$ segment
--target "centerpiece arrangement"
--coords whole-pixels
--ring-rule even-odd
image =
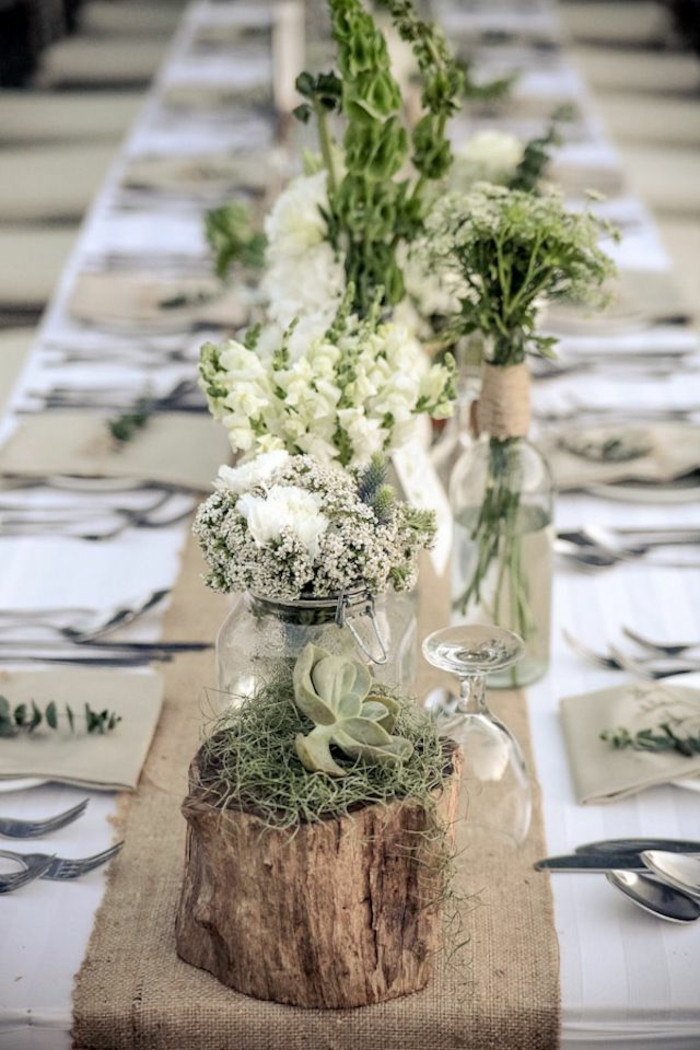
[[[409,597],[385,604],[386,592],[409,592],[415,583],[417,552],[430,545],[435,533],[434,515],[399,501],[387,483],[385,463],[377,456],[367,467],[346,471],[334,464],[324,465],[311,456],[290,456],[284,451],[272,451],[236,468],[221,467],[214,494],[200,507],[194,527],[210,570],[205,582],[218,592],[243,592],[222,626],[217,642],[218,682],[222,703],[238,703],[281,664],[289,664],[310,641],[335,653],[350,653],[379,667],[387,682],[410,683],[415,665],[415,614]]]
[[[190,768],[190,792],[182,807],[188,823],[187,864],[176,929],[178,954],[188,962],[212,972],[220,981],[252,996],[305,1007],[342,1008],[378,1002],[417,991],[428,982],[441,940],[442,902],[448,890],[456,803],[458,751],[438,738],[433,722],[397,691],[377,685],[364,665],[309,644],[300,654],[291,672],[282,670],[216,725]]]
[[[464,451],[453,472],[450,487],[456,530],[453,558],[453,594],[455,609],[470,622],[490,622],[513,629],[526,641],[526,653],[520,664],[492,684],[525,684],[540,678],[549,663],[552,521],[552,485],[547,465],[538,451],[527,439],[530,426],[529,377],[526,354],[551,355],[555,340],[538,333],[538,315],[543,302],[565,297],[594,302],[602,285],[614,272],[613,264],[598,243],[608,226],[588,211],[569,212],[557,191],[535,194],[484,183],[476,185],[469,195],[449,194],[436,205],[427,221],[427,252],[433,264],[457,272],[468,288],[452,323],[462,334],[480,332],[485,345],[482,385],[475,418],[480,440]]]

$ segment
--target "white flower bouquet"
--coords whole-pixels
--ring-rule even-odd
[[[376,312],[361,322],[342,309],[332,327],[319,336],[312,325],[290,326],[273,352],[263,350],[257,343],[258,334],[251,331],[244,344],[233,339],[220,346],[208,342],[201,350],[200,385],[207,396],[211,413],[226,426],[233,449],[250,454],[284,449],[293,454],[309,454],[326,463],[335,460],[344,466],[366,465],[374,454],[396,448],[412,436],[417,416],[424,413],[439,419],[451,414],[454,395],[454,364],[449,356],[444,364],[431,365],[417,341],[401,325],[380,322]]]
[[[218,592],[250,590],[258,596],[286,600],[329,597],[361,588],[373,595],[410,589],[415,584],[417,551],[430,545],[435,535],[434,513],[417,510],[397,499],[391,486],[385,484],[385,468],[379,456],[364,470],[346,471],[336,465],[323,466],[310,456],[289,456],[285,451],[273,451],[237,468],[222,467],[215,485],[216,491],[200,507],[193,527],[210,570],[204,582]]]

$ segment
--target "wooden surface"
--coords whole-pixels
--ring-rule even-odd
[[[258,818],[246,812],[220,810],[202,797],[196,761],[191,770],[190,794],[182,805],[188,828],[185,874],[176,927],[177,950],[182,959],[215,975],[222,983],[256,998],[307,1007],[344,1008],[380,1002],[421,990],[431,977],[434,958],[441,945],[441,913],[450,840],[436,833],[435,816],[453,826],[459,778],[450,776],[433,812],[415,802],[368,806],[344,818],[302,825],[294,833],[264,827]]]

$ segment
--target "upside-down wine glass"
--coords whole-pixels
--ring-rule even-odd
[[[517,847],[526,839],[531,817],[531,792],[530,779],[520,746],[510,731],[489,709],[486,702],[486,676],[518,662],[524,651],[524,643],[518,635],[504,628],[488,625],[456,625],[433,632],[423,642],[423,653],[432,666],[458,675],[461,693],[433,709],[441,735],[454,739],[461,747],[463,754],[462,778],[466,782],[467,812],[460,815],[466,819],[463,829],[469,840],[488,844],[498,837]]]

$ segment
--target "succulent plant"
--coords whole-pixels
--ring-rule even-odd
[[[303,765],[310,771],[324,772],[332,776],[343,776],[348,772],[336,763],[331,755],[330,744],[334,744],[350,757],[372,763],[398,765],[412,754],[413,745],[406,738],[392,735],[399,704],[392,697],[371,695],[372,677],[365,665],[346,657],[333,655],[309,643],[298,657],[293,674],[294,698],[297,706],[315,725],[308,735],[298,734],[295,741],[296,751]]]

